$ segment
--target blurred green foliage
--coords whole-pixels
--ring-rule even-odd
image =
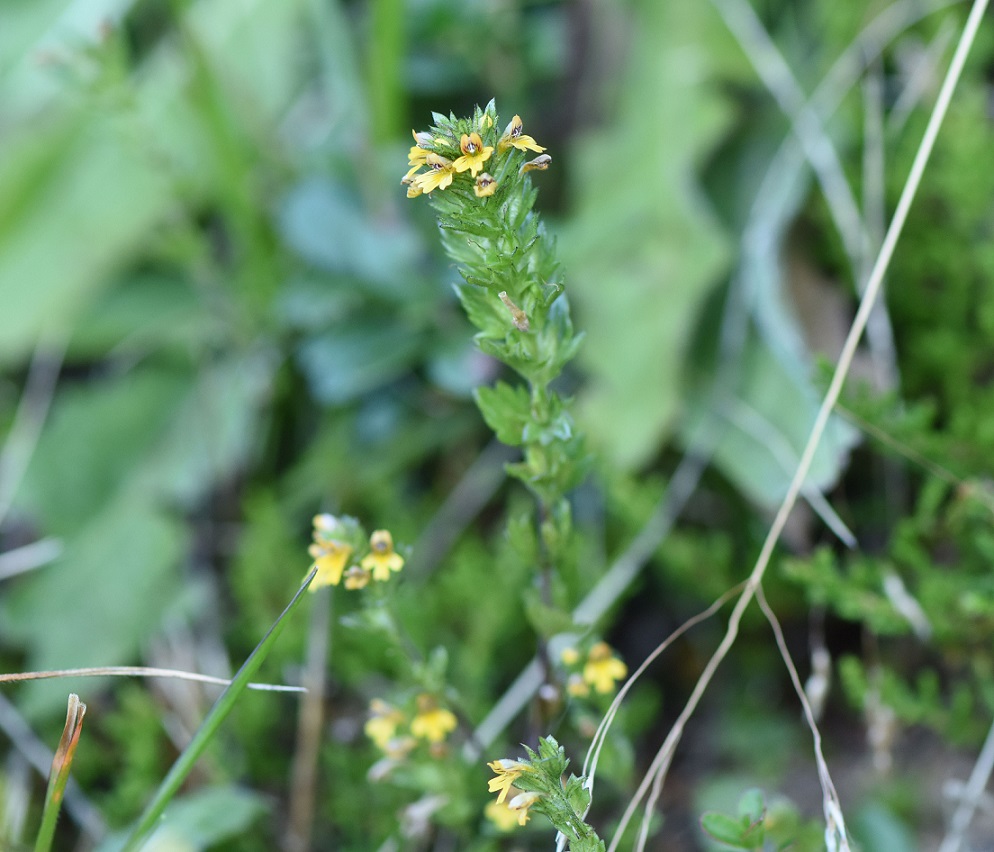
[[[808,165],[792,146],[791,125],[754,71],[750,50],[729,26],[728,2],[51,0],[0,3],[0,557],[38,540],[57,540],[61,554],[22,576],[0,574],[0,663],[5,671],[141,663],[230,675],[273,622],[306,571],[309,518],[320,510],[360,516],[369,528],[389,527],[409,561],[396,588],[382,601],[335,593],[319,747],[312,848],[509,849],[506,837],[484,815],[488,760],[552,733],[573,759],[575,769],[605,708],[565,694],[566,671],[547,659],[547,689],[483,756],[465,760],[459,749],[567,615],[650,520],[684,452],[711,462],[672,535],[599,625],[633,670],[664,636],[747,574],[770,512],[786,489],[823,386],[813,365],[818,357],[835,358],[860,280]],[[822,641],[839,665],[822,729],[836,760],[859,778],[837,786],[864,849],[911,849],[939,808],[918,807],[939,788],[924,784],[896,803],[887,770],[861,768],[888,755],[900,768],[914,763],[902,732],[934,731],[933,748],[975,750],[994,717],[991,36],[984,33],[973,53],[890,271],[893,387],[855,380],[809,483],[822,491],[860,546],[853,552],[800,511],[767,592],[802,669]],[[574,327],[586,337],[556,389],[596,451],[595,474],[570,495],[574,534],[563,549],[554,606],[531,584],[539,534],[529,504],[502,469],[530,416],[527,393],[473,343],[430,209],[405,198],[400,184],[411,127],[424,128],[433,112],[467,114],[493,97],[551,151],[537,206],[557,240]],[[821,120],[860,205],[894,208],[964,11],[956,5],[931,14],[903,3],[755,2],[753,6],[805,92],[814,92],[854,39],[860,64]],[[735,789],[697,799],[677,791],[654,843],[707,843],[697,821],[704,810],[735,813],[735,803],[753,785],[768,790],[767,821],[797,772],[815,774],[784,670],[759,614],[752,615],[676,772],[680,788]],[[47,743],[55,744],[66,691],[78,691],[90,707],[73,772],[111,831],[128,825],[207,710],[216,689],[72,679],[3,688]],[[284,842],[298,729],[298,698],[257,692],[244,697],[170,818],[189,848],[272,849]],[[710,622],[687,635],[650,672],[623,707],[606,745],[590,820],[611,827],[714,647],[720,625]],[[362,731],[372,698],[414,702],[427,688],[444,697],[460,718],[460,734],[377,781],[379,754]],[[312,644],[307,617],[289,624],[266,664],[265,679],[298,683]],[[32,802],[20,833],[0,820],[0,845],[29,843],[44,781],[26,783]],[[806,839],[820,800],[800,793],[780,825]],[[7,732],[0,752],[0,796],[22,785]],[[851,731],[894,713],[884,747],[855,742]],[[546,848],[548,827],[537,818],[513,835],[515,848]],[[882,86],[882,130],[876,129],[868,80]],[[859,370],[862,377],[888,355],[868,346]],[[708,822],[727,844],[738,815]],[[520,424],[486,414],[499,404],[518,407]],[[79,831],[71,807],[59,836],[68,847]],[[874,174],[870,154],[881,153],[884,170]]]

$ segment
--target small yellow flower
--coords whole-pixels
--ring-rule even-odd
[[[389,580],[391,573],[400,571],[404,564],[404,559],[394,551],[392,537],[388,530],[378,530],[373,532],[370,538],[370,553],[362,559],[361,565],[364,570],[372,572],[372,577],[375,581],[382,582]]]
[[[353,551],[351,546],[332,541],[328,541],[318,545],[312,545],[309,551],[313,557],[317,553],[314,564],[319,571],[308,589],[312,592],[321,587],[339,584],[345,567]]]
[[[314,516],[312,520],[315,533],[320,532],[328,532],[336,528],[337,524],[337,519],[332,515],[327,513],[323,513]]]
[[[491,793],[500,791],[497,799],[497,803],[503,803],[515,780],[525,771],[532,771],[530,766],[521,762],[507,759],[500,759],[488,763],[488,767],[495,773],[496,777],[490,779],[488,788]]]
[[[433,145],[433,140],[430,134],[426,132],[417,132],[412,129],[412,136],[415,142],[415,145],[419,148],[426,148]]]
[[[590,689],[588,684],[581,675],[574,673],[569,676],[567,683],[567,690],[568,694],[574,697],[585,697],[589,695]]]
[[[448,710],[440,707],[432,696],[422,695],[417,698],[418,712],[412,721],[410,727],[412,735],[418,738],[427,740],[432,743],[442,742],[450,732],[456,728],[457,722],[455,715]]]
[[[417,746],[417,740],[410,736],[392,737],[384,747],[384,751],[387,757],[395,761],[400,761],[406,758]]]
[[[485,172],[476,178],[476,182],[474,188],[474,192],[477,197],[486,197],[494,194],[497,188],[497,181],[488,173]]]
[[[366,587],[370,581],[371,577],[371,572],[359,566],[353,565],[344,574],[344,587],[349,590],[358,590]]]
[[[401,181],[402,184],[407,185],[407,198],[414,198],[424,193],[416,178],[413,177],[409,172]]]
[[[587,661],[583,670],[583,680],[594,688],[599,694],[607,694],[614,691],[615,683],[626,677],[627,673],[627,668],[621,660],[613,656],[612,650],[606,642],[599,642],[590,649]]]
[[[371,716],[364,725],[364,732],[380,750],[386,751],[388,745],[395,735],[399,726],[405,722],[404,714],[398,709],[380,699],[373,699],[370,704]]]
[[[486,818],[490,820],[500,832],[506,833],[512,831],[519,823],[519,815],[511,810],[507,802],[503,802],[496,800],[492,800],[485,806],[484,813]]]
[[[551,156],[546,154],[542,154],[537,157],[523,164],[519,170],[519,174],[524,174],[527,172],[534,170],[546,170],[551,162]]]
[[[430,170],[413,178],[422,193],[429,194],[436,189],[444,190],[451,184],[455,172],[453,162],[444,157],[432,152],[426,156],[426,164]],[[407,194],[410,196],[410,189]]]
[[[485,113],[480,118],[480,130],[486,130],[492,127],[494,123],[493,118],[489,114]]]
[[[409,169],[404,178],[409,178],[415,174],[418,170],[427,164],[427,158],[431,151],[423,149],[418,146],[413,146],[409,152]]]
[[[524,826],[528,821],[530,816],[528,812],[529,808],[542,798],[542,794],[535,791],[526,791],[518,794],[507,803],[510,810],[517,812],[518,822],[519,826]]]
[[[575,666],[580,661],[580,653],[574,646],[567,646],[561,651],[560,656],[561,662],[565,665],[569,667]]]
[[[508,148],[513,147],[519,150],[530,150],[540,153],[546,150],[544,146],[539,146],[531,136],[523,134],[523,124],[519,115],[515,115],[512,120],[507,126],[497,146],[499,153],[504,153]]]
[[[453,167],[456,172],[469,171],[474,178],[482,169],[484,164],[490,157],[494,149],[490,146],[484,146],[482,139],[478,133],[474,132],[470,134],[463,134],[460,143],[461,156],[455,160]]]

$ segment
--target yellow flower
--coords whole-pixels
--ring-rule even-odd
[[[323,513],[314,516],[312,520],[315,533],[320,532],[328,532],[334,530],[338,524],[337,519],[332,515],[327,513]]]
[[[435,699],[428,695],[422,695],[417,698],[418,712],[412,721],[410,726],[411,732],[414,736],[435,743],[443,741],[446,737],[457,725],[457,719],[449,710],[439,707]]]
[[[417,746],[417,742],[412,736],[392,737],[384,748],[387,757],[395,761],[400,761],[406,758]]]
[[[404,178],[409,178],[415,174],[418,170],[427,164],[427,158],[431,151],[423,149],[418,146],[413,146],[409,152],[409,169]]]
[[[389,580],[391,572],[397,572],[401,570],[404,564],[404,559],[394,551],[392,537],[388,530],[378,530],[373,532],[370,538],[370,553],[364,557],[361,563],[362,568],[371,572],[374,580],[381,582]]]
[[[485,197],[493,195],[497,188],[497,181],[488,173],[485,172],[476,178],[476,182],[474,188],[474,192],[477,197]]]
[[[525,771],[531,771],[531,767],[527,764],[517,761],[506,759],[500,759],[488,763],[488,767],[495,773],[496,777],[490,779],[488,788],[491,793],[500,791],[497,800],[498,804],[504,802],[515,780]]]
[[[535,791],[521,792],[508,802],[508,808],[512,811],[517,811],[518,824],[523,827],[527,822],[530,816],[528,812],[529,808],[542,798],[542,794]]]
[[[505,833],[513,830],[519,823],[519,816],[515,812],[511,810],[507,802],[502,802],[495,800],[491,800],[486,806],[484,812],[485,816],[493,823],[498,830]]]
[[[357,590],[366,587],[371,579],[371,575],[369,571],[359,566],[353,565],[344,574],[344,587],[349,590]]]
[[[627,676],[627,668],[623,662],[614,656],[610,646],[604,642],[599,642],[591,648],[583,672],[583,680],[590,684],[599,694],[607,694],[614,691],[615,683]]]
[[[560,652],[560,658],[563,664],[571,667],[577,664],[580,659],[580,653],[574,646],[567,646]]]
[[[309,588],[311,592],[325,586],[339,584],[345,567],[353,551],[351,546],[332,541],[328,541],[320,544],[312,545],[309,551],[311,555],[316,557],[314,564],[319,569]]]
[[[407,185],[407,198],[413,198],[421,195],[423,191],[416,178],[412,177],[409,172],[401,181],[402,184]]]
[[[381,699],[373,699],[370,704],[371,716],[364,725],[364,732],[381,750],[386,751],[388,745],[395,735],[399,726],[405,721],[404,713]]]
[[[429,166],[429,171],[416,176],[413,180],[422,193],[430,194],[435,189],[444,189],[451,184],[455,172],[453,162],[435,153],[431,152],[426,155],[426,165]],[[409,189],[408,194],[411,198],[411,190]]]
[[[519,170],[519,174],[524,174],[529,171],[534,170],[546,170],[551,162],[551,156],[546,154],[542,154],[537,157],[523,164]]]
[[[567,683],[567,692],[574,697],[585,697],[589,694],[590,688],[587,682],[578,674],[573,673],[569,677]]]
[[[499,153],[503,153],[512,146],[519,150],[531,150],[540,153],[546,150],[543,146],[539,146],[531,136],[523,134],[523,125],[519,115],[515,115],[512,120],[507,126],[497,146]]]
[[[472,177],[476,177],[483,167],[484,162],[489,159],[494,149],[490,146],[484,146],[482,139],[478,133],[474,132],[470,134],[462,134],[460,144],[461,156],[455,160],[453,167],[456,172],[470,171]]]

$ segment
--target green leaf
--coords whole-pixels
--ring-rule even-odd
[[[374,219],[367,216],[360,198],[338,183],[325,179],[311,178],[296,186],[285,199],[280,212],[279,224],[286,240],[301,256],[320,268],[337,273],[358,276],[382,294],[399,300],[408,297],[411,284],[409,270],[417,264],[420,246],[412,229],[396,219]]]
[[[742,795],[738,803],[737,812],[740,818],[747,820],[751,823],[757,823],[763,820],[766,810],[766,806],[763,791],[757,788],[753,788]]]
[[[56,117],[43,133],[34,128],[7,134],[0,146],[0,159],[7,174],[28,174],[17,192],[0,191],[0,277],[4,293],[4,333],[0,338],[0,363],[23,359],[44,329],[52,324],[69,325],[106,282],[107,276],[131,253],[167,209],[169,189],[165,175],[123,133],[94,110],[85,115]]]
[[[314,568],[286,607],[245,661],[207,714],[196,733],[178,757],[125,840],[124,848],[130,852],[135,852],[142,847],[149,834],[159,825],[164,812],[209,745],[214,741],[219,729],[235,707],[277,640],[289,618],[300,605],[316,570]]]
[[[725,388],[719,367],[689,394],[688,413],[681,430],[683,440],[689,447],[708,440],[708,435],[719,435],[713,455],[714,461],[741,491],[762,507],[776,508],[786,493],[817,414],[821,399],[808,376],[794,365],[789,366],[757,336],[751,335],[736,365],[739,380],[736,388]],[[805,485],[816,491],[823,491],[834,485],[850,449],[858,438],[858,433],[840,418],[832,418],[816,451]]]
[[[475,392],[475,398],[486,423],[491,428],[502,443],[509,446],[519,446],[524,442],[526,429],[531,423],[531,400],[527,389],[523,385],[512,386],[504,382],[499,382],[493,387],[480,387]]]
[[[26,118],[0,135],[0,289],[4,292],[4,332],[0,337],[0,364],[23,360],[43,330],[51,325],[69,327],[106,286],[111,275],[130,262],[158,224],[175,211],[187,187],[206,193],[228,178],[228,189],[240,187],[231,140],[248,137],[257,125],[282,113],[297,88],[298,29],[303,0],[277,3],[218,3],[193,5],[183,21],[194,40],[170,40],[148,60],[139,75],[103,98],[97,86],[88,94],[74,74],[69,99],[50,82],[57,77],[34,60],[33,43],[37,38],[61,53],[76,50],[75,42],[64,46],[68,24],[58,10],[63,3],[48,2],[37,16],[22,16],[12,41],[25,57],[6,80],[0,79],[0,101],[13,93],[30,96],[18,105]],[[195,94],[188,86],[191,66],[199,62],[198,73],[209,68],[212,82],[236,82],[238,95],[229,104],[243,104],[220,133],[205,133]],[[188,50],[192,42],[200,52],[192,59]]]
[[[607,126],[578,141],[575,164],[577,207],[575,219],[561,228],[559,244],[568,275],[567,288],[587,338],[578,356],[591,381],[580,402],[582,429],[612,462],[634,468],[649,459],[672,430],[679,407],[681,366],[699,308],[728,264],[729,246],[692,179],[699,162],[715,147],[732,114],[714,79],[728,35],[710,4],[642,2],[635,3],[631,63],[617,89],[619,96]],[[637,166],[626,158],[639,151]]]
[[[112,379],[65,387],[54,401],[50,416],[26,474],[18,504],[39,517],[49,533],[71,537],[84,528],[122,488],[142,459],[147,458],[166,431],[172,414],[184,390],[184,374],[161,369],[145,368]],[[72,487],[66,487],[69,470],[72,476]]]
[[[756,849],[762,847],[762,837],[757,843],[754,837],[749,836],[751,828],[749,824],[743,825],[742,820],[722,813],[710,812],[702,815],[700,821],[701,827],[710,837],[719,842],[737,849]]]
[[[370,320],[351,327],[330,332],[305,342],[298,351],[298,360],[314,395],[318,400],[331,404],[342,405],[399,377],[408,371],[422,347],[422,335],[399,324],[388,325]]]
[[[233,356],[202,370],[182,401],[167,421],[168,428],[135,473],[136,479],[145,482],[148,490],[157,492],[172,502],[191,507],[214,485],[235,473],[250,457],[257,444],[260,430],[259,413],[271,390],[274,363],[268,352],[236,352]]]
[[[484,287],[464,282],[455,285],[456,292],[465,311],[472,324],[480,330],[479,336],[501,340],[513,326],[508,310],[501,302],[497,295]]]
[[[176,799],[167,807],[160,827],[148,840],[148,849],[182,848],[186,850],[205,850],[244,834],[267,809],[267,804],[263,796],[241,787],[233,786],[218,786],[197,791]],[[120,832],[109,838],[97,848],[97,852],[120,852],[124,847],[126,833]]]
[[[181,589],[176,568],[187,545],[187,530],[155,506],[146,493],[123,492],[86,526],[79,536],[67,541],[63,557],[21,582],[0,604],[0,631],[8,641],[23,644],[28,650],[26,669],[35,670],[131,663],[160,624],[163,612],[176,598]],[[54,711],[64,701],[65,681],[28,683],[20,696],[20,708],[30,716],[43,709]]]
[[[869,801],[854,812],[847,821],[849,829],[861,848],[868,850],[902,850],[902,852],[916,852],[920,847],[911,828],[906,821],[901,819],[889,808],[877,801]]]
[[[537,590],[528,588],[523,593],[525,613],[532,627],[538,635],[547,639],[562,633],[581,633],[583,628],[575,623],[570,613],[557,607],[548,605],[543,602]]]

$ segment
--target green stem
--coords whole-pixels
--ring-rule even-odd
[[[140,848],[208,745],[263,662],[280,634],[287,618],[300,604],[304,594],[318,570],[314,567],[293,598],[242,666],[230,684],[219,697],[189,744],[180,755],[159,787],[126,840],[123,848],[124,852],[134,852]]]

